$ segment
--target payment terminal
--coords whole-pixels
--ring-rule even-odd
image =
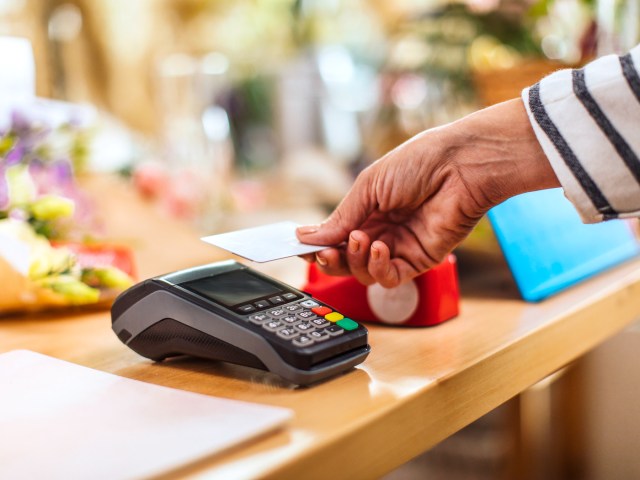
[[[306,294],[235,261],[226,261],[175,272],[146,280],[128,289],[117,298],[112,307],[112,328],[120,340],[142,356],[158,361],[174,356],[189,355],[224,361],[270,371],[295,384],[306,385],[346,371],[365,360],[370,351],[366,328]]]

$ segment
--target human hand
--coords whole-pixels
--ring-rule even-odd
[[[529,191],[560,186],[557,179],[533,132],[521,100],[515,99],[475,113],[456,122],[421,133],[390,152],[363,171],[338,207],[321,225],[299,227],[297,234],[300,242],[334,246],[316,254],[315,260],[326,273],[337,275],[353,275],[364,284],[378,283],[389,288],[409,280],[441,262],[470,232],[483,215],[492,207],[512,196]]]

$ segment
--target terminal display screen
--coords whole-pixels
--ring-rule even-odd
[[[254,275],[245,270],[236,270],[227,273],[185,282],[181,286],[206,298],[221,304],[227,307],[232,307],[243,303],[247,303],[262,297],[281,293],[282,289],[278,286]]]

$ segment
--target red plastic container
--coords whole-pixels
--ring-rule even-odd
[[[72,242],[54,242],[53,245],[57,247],[64,247],[72,251],[77,256],[78,264],[82,267],[111,266],[118,268],[131,277],[136,279],[136,270],[132,251],[127,247],[118,245],[106,244],[87,244]]]
[[[308,281],[303,290],[334,308],[344,315],[357,321],[389,324],[401,326],[420,327],[437,325],[458,315],[460,295],[455,255],[449,255],[444,262],[409,282],[393,289],[386,289],[377,284],[370,286],[363,286],[353,277],[337,277],[324,274],[313,263],[309,266]]]

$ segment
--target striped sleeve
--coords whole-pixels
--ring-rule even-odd
[[[584,222],[591,223],[614,218],[640,217],[640,45],[639,45],[622,57],[611,55],[602,57],[581,69],[557,71],[524,91],[522,95],[533,129],[567,196],[579,212]]]

